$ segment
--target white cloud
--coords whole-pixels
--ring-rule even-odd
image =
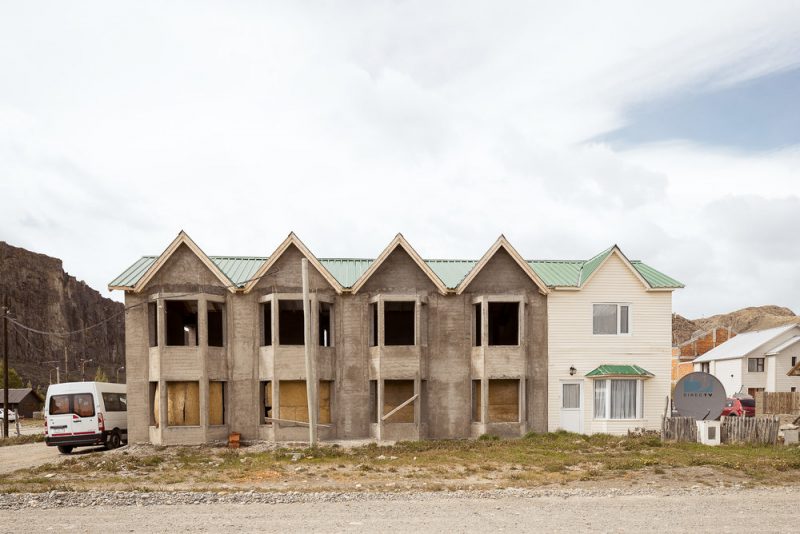
[[[641,257],[690,285],[675,297],[675,310],[694,316],[765,301],[800,306],[781,290],[800,259],[786,256],[782,225],[754,226],[776,236],[768,246],[744,230],[721,236],[720,228],[739,228],[742,209],[756,209],[762,218],[777,206],[790,222],[798,157],[796,149],[756,156],[727,153],[677,142],[620,151],[584,141],[623,124],[625,107],[696,85],[726,85],[798,64],[800,13],[789,3],[715,2],[666,4],[569,2],[547,5],[528,4],[389,2],[305,4],[143,2],[6,6],[0,24],[0,189],[6,208],[0,214],[0,239],[63,258],[69,271],[100,289],[140,254],[159,252],[182,227],[209,253],[267,254],[293,229],[321,256],[375,256],[399,230],[426,256],[480,256],[501,232],[528,257],[586,257],[616,242],[632,257]]]

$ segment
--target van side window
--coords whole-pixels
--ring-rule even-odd
[[[126,394],[104,392],[102,394],[105,410],[109,412],[127,411]]]
[[[81,393],[79,394],[73,394],[53,395],[50,400],[49,409],[49,414],[54,415],[75,414],[81,417],[90,417],[95,415],[93,396],[91,393]]]

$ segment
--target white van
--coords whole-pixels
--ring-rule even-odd
[[[127,441],[127,410],[126,385],[101,382],[73,382],[49,385],[44,408],[45,412],[45,441],[48,446],[57,446],[61,453],[68,454],[77,446],[103,445],[109,449],[119,447],[123,441]]]

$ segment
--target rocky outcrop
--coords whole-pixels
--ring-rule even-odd
[[[672,327],[673,331],[673,345],[679,345],[689,340],[698,334],[710,332],[718,328],[728,328],[734,333],[741,333],[771,328],[793,323],[800,323],[800,316],[795,315],[791,309],[773,305],[749,307],[725,314],[720,314],[705,318],[690,320],[673,313]]]
[[[85,364],[84,377],[92,380],[99,365],[113,381],[119,367],[124,365],[124,305],[106,298],[83,282],[64,272],[61,260],[9,245],[0,240],[0,304],[7,294],[14,319],[35,329],[48,332],[63,332],[79,330],[113,317],[103,324],[87,331],[67,336],[45,335],[29,332],[9,324],[9,344],[10,366],[17,370],[25,382],[31,381],[34,386],[47,386],[51,373],[55,382],[55,365],[59,366],[62,380],[81,380],[81,360],[93,360]]]

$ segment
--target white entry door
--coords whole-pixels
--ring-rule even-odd
[[[561,409],[560,428],[570,432],[583,433],[583,390],[582,392],[583,381],[563,381],[561,389]]]

